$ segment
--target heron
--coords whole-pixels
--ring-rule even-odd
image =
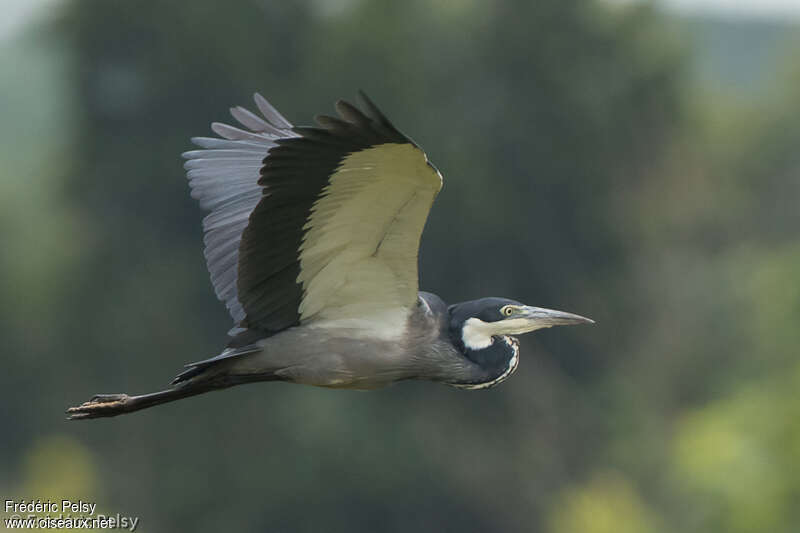
[[[443,184],[442,175],[413,140],[399,131],[361,90],[359,107],[340,99],[335,105],[338,116],[315,116],[316,126],[295,127],[257,92],[253,98],[260,115],[238,105],[230,110],[239,127],[214,122],[210,128],[219,136],[191,138],[198,149],[183,153],[191,194],[208,213],[203,221],[205,256],[215,294],[226,306],[234,322],[224,349],[214,357],[188,364],[167,389],[142,395],[100,394],[66,412],[71,420],[121,415],[206,392],[252,382],[278,381],[332,388],[369,390],[410,379],[427,380],[469,390],[489,389],[506,380],[519,366],[519,344],[515,336],[552,326],[594,323],[591,319],[572,313],[531,306],[507,298],[490,297],[448,305],[439,296],[418,289],[418,249],[428,213]]]

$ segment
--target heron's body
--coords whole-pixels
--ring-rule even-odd
[[[373,389],[406,379],[425,379],[468,389],[488,388],[504,381],[517,367],[520,352],[514,335],[556,325],[592,322],[578,315],[528,306],[504,298],[486,298],[448,306],[436,295],[418,291],[417,258],[420,237],[431,206],[442,185],[442,177],[415,143],[398,131],[362,93],[366,113],[343,101],[336,103],[341,118],[317,117],[320,128],[295,128],[258,94],[255,99],[262,118],[240,107],[231,112],[246,130],[218,123],[211,126],[222,138],[193,138],[202,149],[184,153],[193,196],[211,213],[204,219],[205,255],[216,295],[227,305],[235,324],[227,347],[216,357],[187,365],[168,390],[139,396],[101,395],[68,411],[72,419],[112,416],[216,389],[257,381],[280,381],[334,388]]]
[[[448,308],[438,296],[421,292],[419,303],[410,310],[406,318],[396,324],[396,331],[384,330],[382,338],[376,335],[375,324],[366,319],[360,324],[356,321],[344,326],[328,320],[292,328],[252,343],[241,355],[235,349],[198,365],[201,371],[188,379],[205,380],[214,375],[250,377],[261,374],[264,378],[324,387],[368,390],[382,387],[398,381],[410,379],[426,379],[465,387],[497,384],[515,370],[513,344],[501,341],[491,368],[484,368],[466,357],[456,346],[449,330]],[[189,374],[198,367],[190,367]]]

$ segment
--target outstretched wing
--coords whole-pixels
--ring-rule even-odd
[[[246,130],[219,123],[212,124],[212,130],[223,138],[194,137],[192,142],[203,149],[183,153],[188,160],[185,164],[193,198],[197,199],[202,207],[211,212],[203,220],[205,255],[213,287],[218,298],[225,303],[235,323],[239,324],[246,316],[237,295],[237,281],[239,250],[242,233],[247,225],[249,216],[262,197],[263,189],[258,183],[261,168],[270,148],[274,147],[277,139],[297,136],[290,123],[273,108],[260,94],[256,93],[253,98],[263,118],[241,107],[231,108],[231,114]]]
[[[264,192],[252,209],[238,245],[235,299],[245,314],[239,326],[272,333],[302,322],[341,327],[370,327],[378,335],[393,337],[401,332],[409,309],[417,303],[417,261],[419,240],[433,200],[441,187],[441,177],[417,146],[397,130],[362,93],[366,114],[344,101],[336,103],[340,118],[321,116],[316,119],[320,127],[291,129],[293,136],[275,136],[257,180]]]

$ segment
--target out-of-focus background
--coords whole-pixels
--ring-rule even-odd
[[[278,531],[282,532],[475,531],[570,533],[791,532],[800,524],[800,37],[800,4],[793,0],[623,2],[563,0],[460,2],[366,0],[240,1],[4,0],[0,39],[0,392],[0,491],[5,499],[81,498],[98,503],[98,512],[140,516],[140,531]],[[304,124],[363,87],[398,126],[423,146],[446,178],[421,246],[421,286],[452,302],[496,294],[596,318],[596,327],[556,328],[524,337],[521,366],[513,378],[489,392],[469,393],[424,383],[406,383],[372,393],[334,391],[278,384],[241,387],[114,419],[67,424],[62,409],[99,392],[146,392],[165,385],[184,363],[217,354],[231,322],[208,282],[201,247],[200,211],[189,197],[179,154],[191,148],[188,137],[208,134],[210,121],[228,121],[227,110],[260,90],[294,123]]]

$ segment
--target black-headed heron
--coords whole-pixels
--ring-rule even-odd
[[[335,104],[340,118],[317,116],[318,127],[294,127],[259,94],[254,95],[261,117],[239,106],[230,111],[243,128],[216,123],[211,127],[221,138],[193,138],[199,150],[184,153],[192,195],[209,213],[203,221],[206,260],[217,297],[225,303],[235,323],[227,347],[215,357],[187,365],[167,390],[144,395],[104,394],[67,411],[71,419],[113,416],[217,389],[258,381],[281,381],[335,388],[372,389],[406,379],[431,380],[466,389],[486,389],[503,381],[516,369],[520,355],[515,335],[553,326],[593,322],[575,314],[529,306],[504,298],[485,298],[448,306],[435,294],[418,291],[418,245],[431,205],[442,186],[442,176],[413,141],[398,131],[362,92],[363,111],[342,100]]]

